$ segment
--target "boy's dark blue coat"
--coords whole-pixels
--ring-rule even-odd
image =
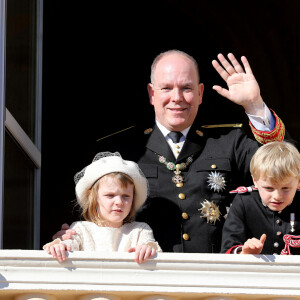
[[[286,207],[282,212],[271,211],[269,208],[263,205],[260,197],[258,191],[254,191],[246,194],[240,194],[236,195],[231,207],[223,229],[222,246],[222,252],[225,252],[234,246],[239,245],[243,245],[246,240],[254,237],[259,239],[264,232],[267,236],[261,255],[262,254],[280,254],[285,245],[283,238],[284,234],[300,235],[300,192],[297,192],[291,205]],[[291,212],[295,214],[295,232],[291,232],[290,216]],[[300,248],[290,248],[292,254],[300,255]]]

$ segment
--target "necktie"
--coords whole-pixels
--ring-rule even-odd
[[[168,135],[171,139],[173,142],[174,143],[178,143],[183,134],[180,132],[170,132]]]

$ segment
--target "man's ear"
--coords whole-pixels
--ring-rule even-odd
[[[151,106],[152,104],[153,106],[153,97],[154,91],[153,86],[150,82],[147,86],[148,94]]]
[[[202,102],[204,90],[204,85],[205,84],[201,83],[199,85],[199,106]]]

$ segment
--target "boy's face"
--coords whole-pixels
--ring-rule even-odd
[[[108,176],[101,178],[101,184],[99,185],[98,192],[97,200],[98,204],[98,211],[100,216],[103,221],[104,219],[104,225],[106,226],[118,228],[122,226],[124,220],[130,212],[133,200],[134,194],[134,187],[132,184],[128,184],[127,187],[123,187],[118,179]]]
[[[297,190],[300,186],[300,180],[294,177],[288,177],[280,183],[272,183],[272,181],[267,178],[260,178],[256,180],[253,178],[254,183],[258,190],[263,203],[268,206],[270,210],[275,211],[281,211],[285,208],[292,203],[294,197]]]

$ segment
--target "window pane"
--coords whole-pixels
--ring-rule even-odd
[[[6,106],[23,129],[34,143],[35,133],[34,121],[35,119],[35,99],[36,91],[35,92],[36,62],[36,0],[9,0],[7,3],[7,18],[6,59]]]
[[[5,155],[4,178],[4,214],[3,249],[33,249],[33,210],[34,174],[34,167],[32,163],[17,145],[10,135],[6,131],[5,140]]]

